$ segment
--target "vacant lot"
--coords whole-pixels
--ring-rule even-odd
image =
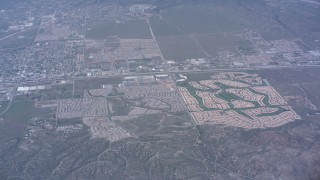
[[[297,113],[298,112],[302,117],[310,119],[307,115],[308,112],[316,110],[320,108],[320,92],[319,94],[320,83],[318,79],[320,74],[320,67],[309,67],[307,68],[285,69],[271,70],[261,70],[260,72],[263,76],[265,78],[278,90],[280,94],[286,96],[290,99],[289,103],[294,109]]]
[[[25,31],[12,36],[7,36],[9,37],[1,40],[0,41],[0,48],[11,48],[24,47],[30,45],[34,40],[37,30],[37,28],[32,28],[34,29],[27,30]]]
[[[11,107],[8,110],[4,115],[4,119],[7,121],[20,122],[18,123],[26,124],[29,117],[30,119],[34,112],[34,105],[33,100],[30,99],[24,96],[22,96],[17,98],[12,102],[12,103]]]
[[[102,85],[109,84],[118,84],[122,82],[122,81],[120,77],[112,77],[108,78],[91,78],[80,80],[76,80],[74,83],[76,84],[74,85],[76,90],[80,90],[93,89],[101,88]]]

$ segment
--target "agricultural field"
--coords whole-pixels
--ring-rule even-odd
[[[222,72],[215,75],[211,76],[211,80],[203,80],[198,82],[192,81],[187,83],[179,84],[179,90],[196,124],[224,124],[230,126],[242,127],[246,129],[274,127],[280,126],[292,121],[301,119],[299,115],[295,112],[292,109],[278,92],[257,74],[241,72]]]
[[[144,20],[131,20],[133,21],[128,21],[121,23],[117,23],[113,21],[106,21],[93,25],[91,26],[93,27],[88,27],[88,29],[86,32],[86,37],[89,39],[98,40],[107,39],[115,36],[120,38],[127,39],[148,39],[152,38],[147,22]]]
[[[208,3],[201,3],[199,3],[177,6],[163,10],[161,13],[163,19],[175,25],[179,29],[184,32],[191,33],[196,33],[201,34],[221,32],[234,32],[238,31],[242,29],[249,29],[254,27],[254,25],[247,22],[248,16],[247,12],[237,8],[238,7],[232,5],[226,6],[222,4]],[[180,21],[183,17],[184,21]]]
[[[247,51],[242,54],[255,52],[254,48],[250,42],[235,35],[239,32],[250,29],[251,30],[256,29],[254,23],[247,21],[248,13],[244,10],[240,9],[232,5],[226,6],[219,3],[202,3],[201,2],[193,4],[188,3],[178,6],[167,8],[161,11],[159,15],[151,18],[150,23],[156,39],[163,54],[166,59],[179,60],[184,60],[192,58],[200,58],[219,57],[221,52],[228,51],[236,56],[240,56],[239,51]],[[182,17],[184,20],[180,21]]]
[[[156,17],[152,17],[150,21],[154,34],[156,37],[167,36],[172,36],[183,35],[187,33],[183,32],[176,27],[172,24],[170,24],[170,22],[164,20],[159,17],[155,16]]]
[[[153,39],[121,39],[113,41],[87,41],[86,51],[88,55],[87,59],[89,63],[110,62],[114,63],[115,62],[122,60],[146,59],[156,58],[161,56],[161,53],[156,43]]]
[[[161,51],[166,59],[173,60],[184,60],[192,58],[200,58],[205,56],[195,41],[191,38],[188,36],[182,35],[180,36],[169,36],[157,37],[157,41],[159,45]]]
[[[237,56],[254,54],[257,51],[253,44],[250,41],[240,37],[238,37],[233,33],[213,33],[215,34],[211,34],[197,35],[196,38],[198,39],[199,43],[203,49],[213,57],[217,57],[219,54],[219,52],[226,51],[230,51],[230,53],[234,54]]]

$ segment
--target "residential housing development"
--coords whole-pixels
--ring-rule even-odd
[[[220,124],[239,127],[247,129],[258,128],[276,127],[301,118],[298,114],[294,112],[281,95],[271,86],[264,83],[259,75],[255,74],[239,72],[223,72],[211,77],[211,80],[203,80],[198,83],[193,81],[185,84],[180,85],[179,90],[196,124],[202,125],[205,124]]]

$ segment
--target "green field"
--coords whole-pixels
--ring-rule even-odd
[[[195,93],[198,91],[188,83],[185,83],[183,84],[178,85],[185,88],[189,91],[190,95],[191,95],[198,101],[199,105],[200,108],[205,111],[214,110],[216,109],[206,107],[203,103],[203,99]]]
[[[226,92],[221,92],[221,93],[214,95],[217,97],[226,101],[230,102],[232,100],[240,100],[241,98],[234,94]]]
[[[215,74],[211,72],[207,72],[193,73],[192,72],[190,73],[183,74],[187,76],[189,81],[197,81],[206,80],[210,80],[212,75]]]
[[[249,88],[250,91],[256,94],[262,95],[265,96],[263,100],[263,103],[268,106],[272,106],[269,102],[269,95],[267,94],[261,93],[257,91],[253,90],[255,89]]]
[[[220,88],[224,90],[230,88],[234,88],[232,87],[219,82],[215,82],[214,84],[220,87]]]
[[[252,101],[248,101],[234,94],[227,92],[226,89],[232,88],[234,88],[218,82],[214,83],[219,86],[222,91],[219,93],[214,95],[216,96],[216,97],[221,99],[227,101],[230,108],[227,110],[234,110],[240,114],[252,119],[251,117],[245,114],[242,110],[258,108],[262,106],[258,102]],[[214,92],[215,90],[214,89],[206,90],[200,90],[193,87],[189,84],[189,83],[185,82],[184,83],[180,83],[176,85],[178,86],[185,87],[194,98],[198,101],[199,105],[199,107],[205,111],[215,110],[219,110],[217,109],[209,108],[204,105],[203,102],[202,98],[197,95],[196,92],[199,91],[210,92]],[[258,94],[265,96],[263,100],[264,104],[270,107],[275,107],[280,109],[276,112],[269,115],[276,115],[282,113],[284,109],[278,106],[274,106],[270,105],[269,100],[269,96],[255,91],[250,88],[248,89],[253,91],[253,93]],[[254,104],[255,106],[254,107],[242,108],[235,108],[233,104],[231,102],[235,100],[240,100],[249,102]],[[205,73],[206,76],[212,75],[212,73],[209,74]],[[268,115],[270,114],[265,114]]]

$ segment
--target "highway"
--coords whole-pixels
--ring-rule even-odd
[[[214,68],[203,70],[186,70],[166,71],[161,71],[163,72],[157,71],[154,72],[140,73],[120,74],[95,76],[93,76],[71,77],[66,79],[60,78],[48,80],[38,81],[40,80],[34,81],[28,81],[28,83],[18,83],[18,86],[30,84],[36,84],[58,80],[83,80],[99,78],[115,78],[119,77],[120,78],[130,76],[143,76],[150,75],[171,74],[176,74],[197,73],[211,73],[225,71],[239,71],[254,70],[275,69],[292,69],[297,68],[316,67],[320,67],[320,65],[296,65],[294,66],[269,66],[249,67],[241,67],[233,68],[235,67],[223,68]],[[3,86],[8,86],[17,85],[17,83],[8,83],[6,84],[1,85]]]

